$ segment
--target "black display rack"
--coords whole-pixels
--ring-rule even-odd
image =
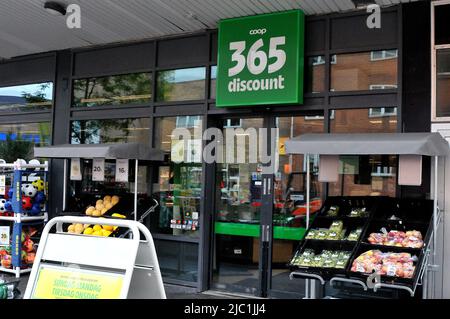
[[[365,291],[371,289],[375,292],[381,289],[393,289],[405,291],[414,297],[417,287],[421,285],[430,252],[429,248],[433,235],[432,219],[433,215],[433,201],[420,199],[402,199],[387,197],[331,197],[327,198],[305,235],[304,239],[299,243],[298,248],[289,266],[291,271],[291,279],[297,278],[317,280],[324,286],[328,281],[332,286],[338,282],[360,286]],[[368,250],[378,250],[382,252],[407,253],[417,257],[412,278],[404,278],[381,275],[376,278],[371,274],[350,271],[354,260]],[[310,249],[319,254],[322,250],[341,250],[352,251],[344,269],[326,268],[311,266],[297,266],[292,263],[296,256],[301,255],[306,249]],[[388,230],[417,230],[422,233],[424,245],[420,248],[410,248],[382,245],[376,245],[369,243],[367,239],[371,233],[380,232],[381,228]],[[342,220],[347,230],[345,236],[353,229],[357,227],[363,228],[361,234],[357,241],[340,240],[308,239],[308,235],[313,229],[326,228],[335,220]],[[367,217],[349,217],[351,209],[366,207]],[[337,215],[332,217],[325,216],[331,206],[339,206],[339,211]],[[370,286],[368,280],[369,275],[374,280]]]

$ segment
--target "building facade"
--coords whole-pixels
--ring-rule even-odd
[[[202,142],[198,132],[210,127],[225,128],[279,128],[277,144],[281,147],[285,139],[305,133],[320,132],[343,133],[426,132],[431,130],[430,119],[432,115],[431,10],[429,1],[421,1],[382,9],[380,29],[367,29],[367,11],[360,11],[307,17],[305,31],[305,72],[304,103],[296,105],[274,105],[259,107],[219,108],[215,106],[218,30],[209,30],[192,34],[90,48],[73,49],[19,57],[0,63],[0,141],[12,140],[22,145],[21,157],[30,156],[31,145],[114,143],[137,142],[164,150],[167,156],[163,163],[142,164],[137,172],[142,182],[138,185],[141,208],[145,208],[150,197],[155,197],[161,205],[147,222],[155,241],[165,282],[194,287],[199,290],[216,289],[262,296],[299,297],[303,295],[304,283],[289,280],[287,265],[306,227],[299,220],[289,221],[282,218],[283,199],[288,183],[301,189],[306,165],[303,157],[278,152],[279,168],[273,182],[274,196],[267,199],[261,192],[261,165],[252,163],[208,164],[196,157],[182,158],[182,164],[176,163],[177,147],[172,135],[174,128],[185,128],[192,132],[192,149],[201,149]],[[419,187],[396,187],[398,159],[394,156],[344,157],[339,181],[326,187],[316,181],[314,195],[318,200],[327,195],[376,195],[430,197],[430,162],[424,159],[423,185]],[[82,211],[85,205],[77,199],[100,189],[95,183],[70,181],[65,195],[61,190],[66,172],[62,160],[51,160],[51,214],[58,215],[70,211]],[[104,189],[117,188],[127,195],[135,188],[130,182],[117,185],[107,171]],[[438,96],[439,114],[445,114],[446,88]],[[260,225],[270,226],[270,240],[261,240]],[[92,164],[87,161],[83,164],[84,175],[92,174]],[[362,176],[346,166],[370,172]],[[176,227],[186,220],[191,221],[186,228]],[[311,165],[317,174],[317,159]],[[446,87],[445,78],[436,85]],[[112,170],[113,162],[106,166]]]

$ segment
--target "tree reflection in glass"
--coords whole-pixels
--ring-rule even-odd
[[[151,101],[152,93],[152,78],[151,73],[136,73],[134,74],[118,75],[105,77],[91,78],[74,80],[73,85],[73,107],[91,107],[105,105],[143,104]]]

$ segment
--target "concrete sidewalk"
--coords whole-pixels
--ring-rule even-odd
[[[176,285],[165,284],[166,295],[168,299],[242,299],[245,297],[232,295],[209,291],[201,293],[198,293],[195,288]],[[21,293],[18,299],[21,299],[26,289],[27,284],[29,276],[26,274],[21,276],[18,288]],[[1,274],[5,279],[10,278],[14,278],[14,276],[10,274]]]

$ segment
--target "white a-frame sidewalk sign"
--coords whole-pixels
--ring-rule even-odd
[[[64,216],[55,218],[49,221],[43,231],[36,257],[24,296],[25,299],[52,299],[56,298],[87,299],[166,299],[166,297],[153,239],[148,229],[142,224],[136,221],[115,219]],[[90,236],[63,232],[63,224],[76,223],[94,225],[110,225],[128,229],[130,236],[120,237],[104,237]],[[56,233],[49,232],[56,227]]]

